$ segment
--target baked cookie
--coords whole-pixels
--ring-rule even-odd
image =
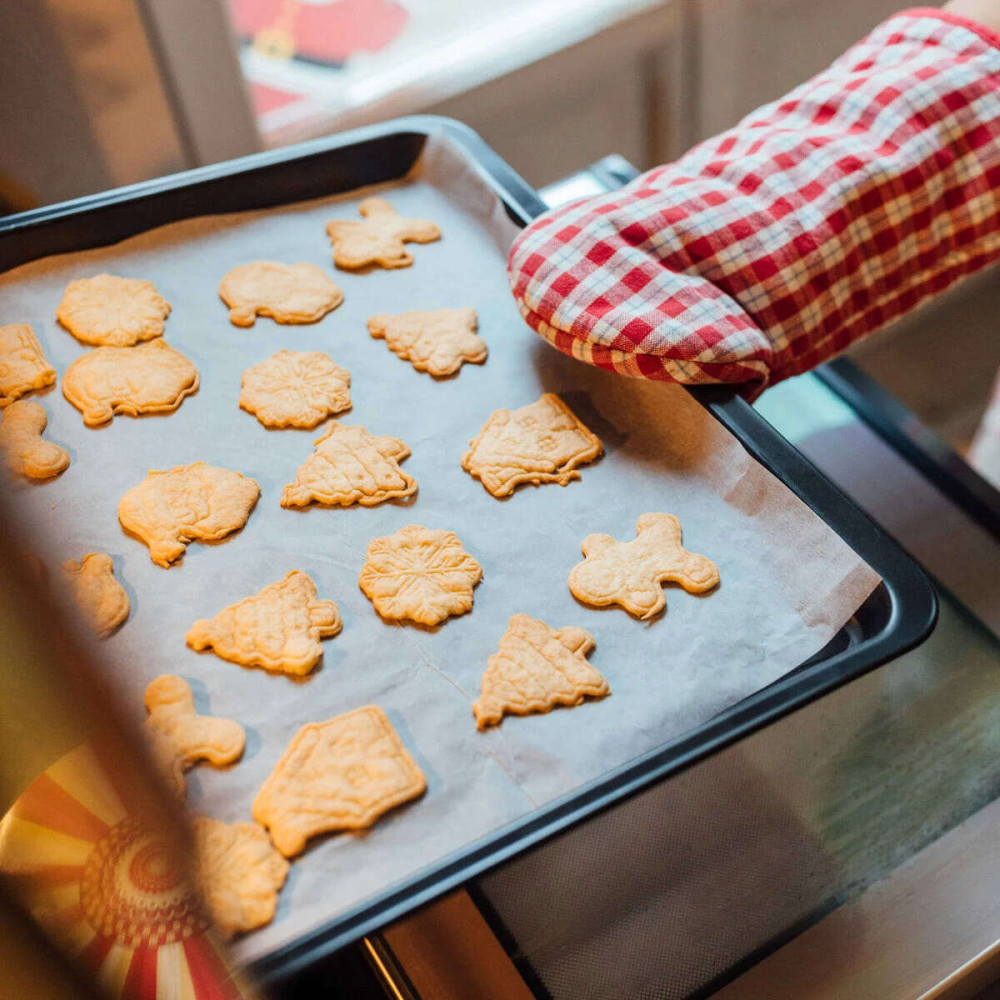
[[[94,277],[70,281],[56,314],[58,322],[83,343],[100,346],[127,347],[162,335],[165,321],[172,307],[158,292],[151,281],[124,278],[108,274],[100,274]]]
[[[569,587],[574,596],[585,603],[599,607],[617,603],[639,619],[649,619],[665,608],[666,600],[661,583],[678,582],[688,593],[703,593],[715,587],[719,581],[718,569],[712,561],[682,548],[681,522],[673,515],[661,513],[646,513],[639,517],[636,538],[628,542],[620,542],[605,534],[591,534],[583,540],[582,549],[585,559],[570,571]]]
[[[387,619],[408,619],[429,626],[437,625],[451,616],[466,613],[473,607],[473,589],[482,577],[482,567],[465,549],[454,532],[409,525],[390,535],[374,539],[368,544],[366,561],[359,578],[360,588],[372,602],[379,615]]]
[[[88,426],[98,426],[111,420],[116,413],[131,416],[171,412],[179,407],[183,399],[197,391],[199,384],[199,373],[190,360],[160,338],[134,347],[100,347],[83,355],[71,364],[63,376],[62,388],[65,398],[83,414],[84,423]]]
[[[295,482],[284,487],[280,503],[285,508],[304,507],[314,502],[326,505],[349,506],[356,503],[365,506],[373,506],[391,499],[409,496],[417,491],[417,482],[399,467],[399,462],[409,456],[411,450],[400,440],[392,437],[371,435],[364,427],[343,425],[332,421],[326,432],[314,442],[316,450],[297,471]]]
[[[198,652],[210,648],[221,657],[244,666],[260,666],[268,670],[300,676],[310,672],[322,654],[320,640],[340,633],[342,622],[336,603],[317,599],[315,584],[307,574],[296,570],[288,573],[282,581],[271,584],[255,595],[244,599],[222,610],[212,620],[197,620],[186,635],[186,643]]]
[[[404,242],[430,243],[441,238],[440,228],[430,220],[404,218],[398,215],[390,203],[381,197],[370,197],[361,202],[358,209],[364,220],[333,220],[327,223],[326,230],[334,249],[334,262],[338,268],[353,270],[374,263],[388,269],[410,266],[414,259],[404,246]]]
[[[91,623],[98,638],[107,638],[127,619],[130,609],[130,601],[122,585],[115,579],[113,561],[108,555],[101,553],[87,553],[82,561],[68,560],[62,564],[71,593],[85,616]]]
[[[172,779],[180,795],[185,789],[183,774],[202,759],[217,767],[233,763],[242,756],[245,745],[245,734],[242,726],[231,720],[201,715],[196,712],[190,687],[184,679],[175,675],[162,675],[147,685],[144,701],[149,712],[146,722],[146,730],[151,740],[152,749],[165,774]]]
[[[493,413],[462,459],[462,466],[496,497],[509,496],[519,484],[557,482],[563,486],[580,476],[576,466],[593,461],[603,452],[602,443],[575,415],[558,395],[546,393],[536,402],[512,411],[503,408]]]
[[[444,377],[456,373],[464,362],[483,363],[489,352],[486,343],[476,332],[478,324],[476,312],[471,308],[408,312],[394,316],[379,314],[369,319],[367,325],[371,336],[376,339],[384,338],[389,348],[402,359],[410,361],[416,370],[427,372],[436,377]]]
[[[226,274],[219,285],[219,295],[230,309],[229,317],[234,326],[249,327],[254,326],[257,315],[269,317],[282,324],[306,324],[315,323],[343,302],[343,291],[321,270],[311,263],[286,264],[275,262],[260,261],[235,267]]]
[[[424,775],[403,744],[384,712],[378,706],[366,706],[321,723],[307,725],[300,729],[261,788],[253,804],[253,818],[269,829],[274,844],[286,858],[300,854],[309,838],[328,831],[366,828],[387,811],[422,794],[427,786]]]
[[[585,659],[596,643],[590,633],[575,627],[555,629],[522,613],[511,617],[507,631],[501,639],[498,652],[490,658],[482,679],[482,695],[472,706],[479,730],[500,723],[504,714],[524,715],[549,712],[554,706],[577,706],[587,697],[602,698],[610,692],[606,679]]]
[[[35,479],[46,479],[54,477],[63,472],[70,464],[70,454],[62,447],[41,438],[49,420],[44,408],[38,401],[22,399],[10,403],[3,412],[3,418],[0,427],[0,448],[7,468],[13,473]]]
[[[266,925],[274,918],[279,893],[287,878],[289,863],[273,846],[266,831],[255,823],[225,823],[206,817],[197,817],[192,821],[197,853],[197,880],[216,927],[225,938]]]
[[[25,394],[53,384],[56,380],[56,372],[48,362],[31,326],[24,324],[0,325],[0,410]]]
[[[336,365],[329,356],[321,352],[300,352],[281,350],[243,373],[239,406],[253,415],[266,427],[311,429],[329,416],[343,412],[351,407],[350,373]]]
[[[149,546],[151,559],[158,565],[168,567],[183,555],[190,541],[217,541],[244,526],[259,496],[261,488],[255,480],[234,471],[198,462],[168,470],[152,470],[144,481],[126,493],[118,504],[119,520],[123,527]]]

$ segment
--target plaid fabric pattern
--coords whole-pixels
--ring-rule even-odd
[[[748,393],[819,364],[1000,256],[1000,38],[974,23],[934,10],[913,10],[892,17],[816,77],[670,164],[650,171],[619,191],[559,208],[540,217],[519,236],[511,251],[507,270],[515,297],[528,324],[562,352],[624,375],[691,383],[748,383]]]

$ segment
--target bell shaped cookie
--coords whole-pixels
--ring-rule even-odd
[[[389,810],[424,793],[427,781],[381,708],[368,705],[321,723],[308,724],[299,730],[261,788],[253,804],[253,818],[269,829],[273,842],[286,858],[300,854],[309,838],[328,831],[364,829]]]
[[[24,324],[0,325],[0,410],[25,394],[53,384],[56,380],[56,372],[48,362],[31,326]]]
[[[411,266],[414,258],[405,248],[405,242],[430,243],[442,237],[439,227],[430,220],[405,218],[398,215],[390,203],[381,197],[370,197],[360,202],[359,211],[364,220],[333,220],[327,223],[326,230],[334,249],[334,262],[338,268],[353,270],[374,263],[388,269]]]
[[[49,479],[62,473],[70,464],[70,454],[62,447],[41,438],[49,420],[44,407],[35,400],[20,399],[11,403],[2,411],[3,417],[0,426],[0,452],[8,469],[15,474],[34,479]]]
[[[462,466],[496,497],[507,497],[522,483],[538,484],[556,482],[563,486],[580,476],[576,466],[595,460],[603,451],[601,442],[575,415],[559,396],[545,393],[538,401],[515,410],[500,409],[493,413],[462,459]]]
[[[376,339],[384,338],[389,348],[402,359],[410,361],[416,370],[427,372],[436,377],[443,377],[456,373],[464,362],[483,363],[488,355],[487,343],[476,333],[478,325],[476,310],[469,308],[413,311],[394,316],[379,314],[369,319],[367,326],[372,337]]]
[[[98,426],[108,422],[117,414],[132,416],[171,412],[179,407],[183,399],[197,391],[199,384],[199,373],[190,360],[160,338],[134,347],[100,347],[83,355],[71,364],[63,376],[62,385],[63,394],[83,415],[86,426]]]
[[[482,577],[482,566],[466,551],[455,532],[409,525],[390,535],[374,539],[368,545],[366,561],[360,575],[360,587],[382,617],[389,619],[408,619],[429,626],[437,625],[451,616],[465,613],[473,607],[473,589]]]
[[[62,563],[66,581],[76,602],[85,616],[91,623],[95,633],[100,638],[107,638],[127,619],[130,609],[130,601],[122,585],[115,579],[113,562],[109,555],[101,553],[87,553],[82,561],[70,560]]]
[[[556,706],[577,706],[587,697],[603,698],[610,690],[606,680],[585,658],[596,643],[590,633],[575,627],[566,627],[555,630],[543,622],[522,614],[515,614],[510,620],[507,631],[501,639],[498,652],[490,658],[482,679],[482,695],[472,706],[479,730],[500,723],[504,714],[523,715],[548,712]]]
[[[605,534],[590,534],[583,542],[582,549],[585,559],[570,571],[569,586],[574,596],[585,603],[598,607],[618,604],[640,619],[650,619],[667,606],[661,583],[677,582],[689,593],[702,593],[712,589],[720,582],[717,566],[706,557],[689,552],[682,547],[681,524],[675,516],[663,513],[645,513],[638,519],[636,539],[622,543]]]
[[[253,415],[266,427],[311,429],[328,417],[351,408],[350,373],[336,365],[328,355],[321,352],[300,352],[281,350],[243,373],[239,406]]]
[[[186,636],[187,644],[198,651],[210,648],[222,658],[248,667],[255,666],[296,676],[304,675],[312,669],[322,654],[321,639],[334,636],[341,630],[342,622],[336,603],[328,600],[318,600],[315,584],[307,574],[296,570],[288,573],[284,579],[224,609],[213,618],[196,621]]]
[[[98,346],[126,347],[161,336],[171,307],[149,280],[125,278],[105,273],[89,278],[70,281],[56,314],[58,322],[83,343]]]
[[[193,821],[197,858],[197,880],[216,927],[227,938],[265,925],[273,919],[277,905],[278,895],[287,878],[289,863],[273,846],[266,831],[256,823],[224,823],[208,817],[197,817]]]
[[[410,496],[417,491],[417,481],[399,467],[399,462],[409,456],[411,450],[400,440],[392,437],[372,435],[362,426],[350,426],[332,422],[326,432],[315,441],[315,451],[298,470],[294,483],[284,486],[280,503],[285,508],[304,507],[316,502],[326,505],[349,506],[353,504],[373,506],[392,499]]]
[[[164,771],[175,783],[179,794],[184,794],[183,774],[199,761],[203,760],[217,767],[228,765],[241,758],[245,745],[245,733],[242,726],[231,720],[197,714],[190,686],[184,679],[175,675],[162,675],[147,685],[144,701],[149,712],[145,725],[154,754]]]
[[[245,524],[260,494],[260,487],[256,481],[237,472],[200,462],[167,470],[152,470],[143,482],[129,490],[119,502],[118,513],[121,525],[149,546],[151,559],[158,565],[168,567],[182,556],[191,541],[215,541],[235,532]]]
[[[235,267],[226,274],[219,286],[219,295],[230,309],[229,320],[238,327],[252,327],[257,315],[269,317],[282,324],[306,324],[315,323],[343,302],[343,292],[322,270],[310,263],[287,264],[267,261],[260,261]]]

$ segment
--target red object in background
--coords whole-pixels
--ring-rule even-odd
[[[237,35],[251,41],[257,33],[280,23],[291,21],[295,57],[341,66],[353,54],[360,51],[375,52],[385,47],[400,34],[408,20],[408,13],[401,5],[390,0],[230,0],[230,7]]]

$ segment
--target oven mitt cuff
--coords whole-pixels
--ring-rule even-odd
[[[824,72],[668,165],[651,170],[620,190],[549,211],[527,227],[512,246],[507,271],[518,306],[529,325],[562,352],[619,374],[688,383],[745,383],[748,396],[781,379],[811,369],[1000,256],[1000,38],[977,24],[936,10],[913,10],[891,17]]]

